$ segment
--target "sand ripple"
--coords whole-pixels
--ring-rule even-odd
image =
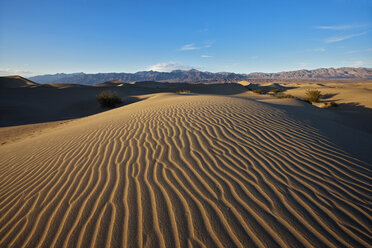
[[[291,118],[282,111],[251,100],[220,96],[178,96],[163,94],[138,103],[76,121],[59,130],[26,140],[0,147],[0,247],[255,247],[367,247],[372,245],[371,166],[351,157],[331,142],[315,128]]]

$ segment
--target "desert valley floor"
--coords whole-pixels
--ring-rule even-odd
[[[0,247],[372,247],[372,171],[370,153],[372,145],[371,134],[330,120],[330,114],[306,103],[292,99],[262,98],[251,93],[220,95],[158,93],[145,96],[143,100],[108,111],[62,123],[37,135],[24,138],[0,146]]]

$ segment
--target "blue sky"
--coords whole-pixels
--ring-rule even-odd
[[[169,71],[173,69],[196,69],[215,72],[224,71],[244,73],[257,72],[273,72],[326,67],[372,67],[372,0],[346,0],[248,1],[190,0],[186,1],[164,0],[157,1],[137,0],[130,1],[52,0],[0,0],[0,75],[15,74],[26,76],[41,74],[63,72],[69,73],[74,72],[96,73],[101,72],[133,72],[147,70]]]

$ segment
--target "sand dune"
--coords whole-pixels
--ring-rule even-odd
[[[248,94],[239,96],[181,95],[161,93],[140,102],[70,122],[52,132],[0,146],[0,247],[372,247],[371,191],[372,167],[362,158],[351,155],[324,133],[322,129],[269,102],[258,102]],[[342,131],[351,131],[346,126]]]
[[[12,88],[29,87],[33,87],[38,86],[38,84],[20,76],[9,76],[7,77],[0,77],[0,88]]]
[[[371,95],[372,91],[372,83],[365,82],[367,83],[353,84],[334,83],[324,84],[310,84],[296,85],[292,84],[287,86],[293,86],[293,89],[287,90],[286,94],[287,93],[296,96],[300,97],[304,97],[307,89],[315,89],[320,90],[325,97],[324,101],[330,100],[335,102],[339,104],[345,104],[343,105],[351,104],[363,106],[372,109],[372,100]]]
[[[323,96],[319,103],[311,103],[315,106],[322,108],[327,108],[329,103],[334,102],[339,106],[328,111],[326,119],[332,116],[332,119],[339,125],[346,125],[372,134],[372,84],[370,81],[358,82],[345,82],[342,80],[316,80],[312,82],[305,81],[301,82],[291,83],[274,83],[273,81],[265,83],[255,84],[246,84],[250,90],[260,89],[270,95],[270,90],[277,89],[286,94],[288,94],[298,98],[306,98],[306,90],[319,90]],[[255,96],[255,98],[260,98],[267,99],[267,95],[260,96]],[[271,93],[274,96],[275,98],[275,94]]]
[[[123,84],[116,81],[111,81],[104,84],[89,86],[70,84],[50,84],[46,85],[36,84],[18,76],[12,77],[0,77],[0,127],[6,127],[20,125],[40,123],[56,121],[62,121],[96,114],[105,110],[100,107],[96,97],[99,93],[105,90],[114,90],[123,99],[123,104],[127,104],[137,100],[144,95],[163,92],[176,92],[180,90],[189,90],[195,93],[214,94],[235,94],[244,92],[248,89],[239,84],[213,84],[207,85],[203,84],[173,83],[145,82],[137,82],[133,84]]]

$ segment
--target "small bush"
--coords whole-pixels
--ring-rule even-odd
[[[192,92],[189,90],[183,90],[185,89],[177,91],[175,92],[178,94],[189,94]]]
[[[275,96],[278,98],[293,98],[295,97],[289,94],[280,93]]]
[[[306,93],[306,100],[310,101],[311,102],[319,102],[319,101],[322,97],[321,92],[318,90],[307,90]]]
[[[122,101],[119,97],[115,91],[107,90],[108,91],[103,91],[97,95],[97,99],[101,106],[101,107],[106,108],[114,108],[118,105],[122,103]]]
[[[272,89],[268,92],[270,93],[274,93],[275,94],[281,92],[279,89],[275,88],[273,89]]]
[[[259,94],[263,94],[263,91],[261,89],[257,89],[252,92]]]

